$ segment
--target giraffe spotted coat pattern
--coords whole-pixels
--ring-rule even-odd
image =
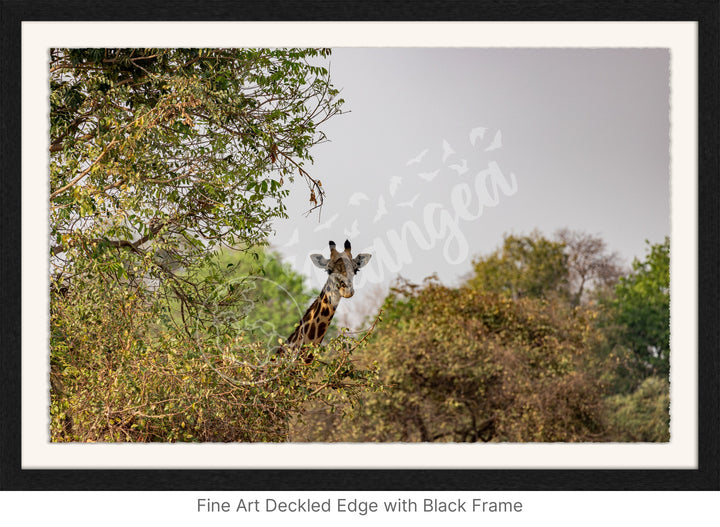
[[[328,273],[328,278],[319,295],[309,307],[296,327],[283,346],[286,350],[291,349],[299,353],[305,362],[311,362],[313,358],[311,354],[303,354],[303,346],[310,344],[318,345],[322,342],[341,299],[354,296],[353,280],[356,273],[369,262],[371,255],[366,253],[362,253],[353,258],[351,251],[351,243],[346,239],[343,251],[336,251],[336,245],[333,241],[329,241],[330,258],[326,259],[321,254],[313,254],[309,257],[315,265]]]

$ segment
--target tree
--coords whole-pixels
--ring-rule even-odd
[[[567,258],[562,241],[549,240],[536,231],[527,236],[506,235],[502,247],[485,257],[480,257],[473,262],[473,275],[469,281],[469,286],[480,291],[500,293],[515,298],[529,297],[536,298],[546,298],[550,296],[566,295],[568,270]]]
[[[74,277],[91,270],[125,278],[155,279],[172,283],[173,290],[188,310],[196,307],[198,294],[174,272],[208,258],[216,245],[251,247],[265,239],[271,219],[286,216],[282,200],[288,193],[283,183],[298,174],[309,182],[311,203],[321,204],[323,187],[302,168],[311,159],[310,148],[325,138],[317,127],[340,111],[342,101],[330,83],[327,69],[313,64],[328,56],[330,50],[294,49],[263,50],[127,49],[52,49],[50,56],[50,131],[51,139],[50,182],[51,257],[55,280],[65,285]]]
[[[648,253],[643,261],[635,259],[632,265],[632,271],[628,276],[621,278],[615,289],[615,296],[605,302],[610,314],[607,324],[611,326],[613,334],[612,340],[615,345],[627,348],[632,351],[646,373],[667,376],[669,372],[670,338],[670,297],[669,292],[670,280],[669,263],[670,240],[667,236],[662,243],[652,244],[648,243]]]
[[[564,244],[567,257],[568,282],[572,305],[577,306],[581,304],[589,290],[594,290],[597,295],[599,289],[605,290],[614,286],[623,272],[617,252],[608,253],[606,243],[601,237],[578,231],[572,231],[568,229],[560,229],[555,237]]]
[[[322,185],[305,170],[312,146],[324,140],[320,125],[339,112],[342,104],[323,64],[330,51],[325,49],[54,49],[50,51],[51,389],[51,429],[53,441],[286,441],[290,423],[308,401],[341,389],[348,400],[373,382],[374,372],[357,370],[350,356],[353,343],[340,338],[315,354],[325,359],[303,367],[290,360],[273,360],[268,342],[251,342],[252,330],[244,321],[259,303],[255,275],[245,268],[235,271],[218,251],[223,247],[242,247],[250,253],[263,242],[274,218],[285,217],[286,182],[299,175],[308,182],[312,206],[322,205]],[[297,290],[297,279],[269,261],[265,270]],[[267,318],[275,307],[262,305],[256,316]]]
[[[535,231],[528,235],[506,235],[502,247],[487,256],[477,258],[474,262],[474,275],[470,285],[479,290],[507,294],[514,298],[524,297],[564,299],[575,307],[586,301],[590,290],[596,295],[614,286],[623,271],[617,253],[609,253],[605,241],[598,236],[565,228],[558,231],[552,240]]]
[[[224,287],[234,286],[241,294],[242,300],[238,302],[237,309],[232,315],[249,339],[264,340],[277,347],[277,338],[288,338],[310,301],[317,293],[307,289],[304,276],[295,272],[289,264],[283,263],[281,255],[275,251],[258,248],[251,253],[244,251],[221,250],[208,268],[208,272],[222,271],[224,276],[221,282]]]
[[[399,284],[385,301],[381,325],[361,353],[360,360],[377,361],[385,391],[367,396],[355,409],[353,419],[332,419],[330,413],[315,417],[315,440],[334,441],[421,441],[425,442],[524,441],[579,441],[604,439],[602,389],[593,370],[588,365],[591,358],[587,344],[592,328],[581,311],[572,316],[555,305],[532,298],[514,300],[504,295],[481,293],[467,287],[452,289],[431,280],[422,285]]]

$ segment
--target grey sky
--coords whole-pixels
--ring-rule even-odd
[[[367,251],[377,256],[357,278],[358,291],[367,284],[386,283],[398,274],[417,281],[434,272],[446,283],[453,283],[470,270],[472,258],[499,247],[504,233],[527,233],[536,229],[549,236],[562,227],[599,234],[628,262],[644,254],[644,239],[656,243],[669,233],[669,52],[662,49],[440,49],[336,48],[330,66],[333,84],[341,90],[349,113],[329,120],[324,129],[331,141],[315,148],[311,175],[320,179],[327,193],[319,222],[317,212],[307,216],[309,192],[299,180],[287,205],[292,219],[276,223],[271,243],[318,287],[325,277],[310,265],[308,254],[326,250],[329,238],[341,244],[350,231],[354,252]],[[391,231],[401,234],[404,224],[406,245],[398,255]],[[458,214],[457,198],[463,196],[471,213]],[[479,202],[496,200],[479,214]],[[425,152],[418,163],[407,163]],[[453,226],[443,221],[455,217]]]

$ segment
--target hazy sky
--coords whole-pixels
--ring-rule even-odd
[[[646,238],[655,244],[669,234],[669,52],[663,49],[444,49],[335,48],[330,60],[332,83],[341,90],[348,113],[329,120],[323,129],[331,141],[315,147],[311,175],[321,180],[327,194],[320,218],[316,212],[307,217],[309,191],[299,179],[288,202],[290,220],[278,222],[271,243],[319,288],[326,276],[310,266],[309,253],[327,251],[327,241],[351,240],[354,252],[372,252],[374,259],[356,278],[357,293],[375,283],[387,283],[399,274],[418,282],[434,272],[451,285],[470,270],[472,258],[500,247],[504,233],[525,234],[537,229],[547,236],[564,227],[601,235],[628,263],[644,254]]]

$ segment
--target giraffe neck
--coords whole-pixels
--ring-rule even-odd
[[[287,344],[297,349],[306,344],[314,344],[319,345],[322,341],[328,329],[341,298],[327,282],[322,291],[306,311],[295,330],[287,340]]]

